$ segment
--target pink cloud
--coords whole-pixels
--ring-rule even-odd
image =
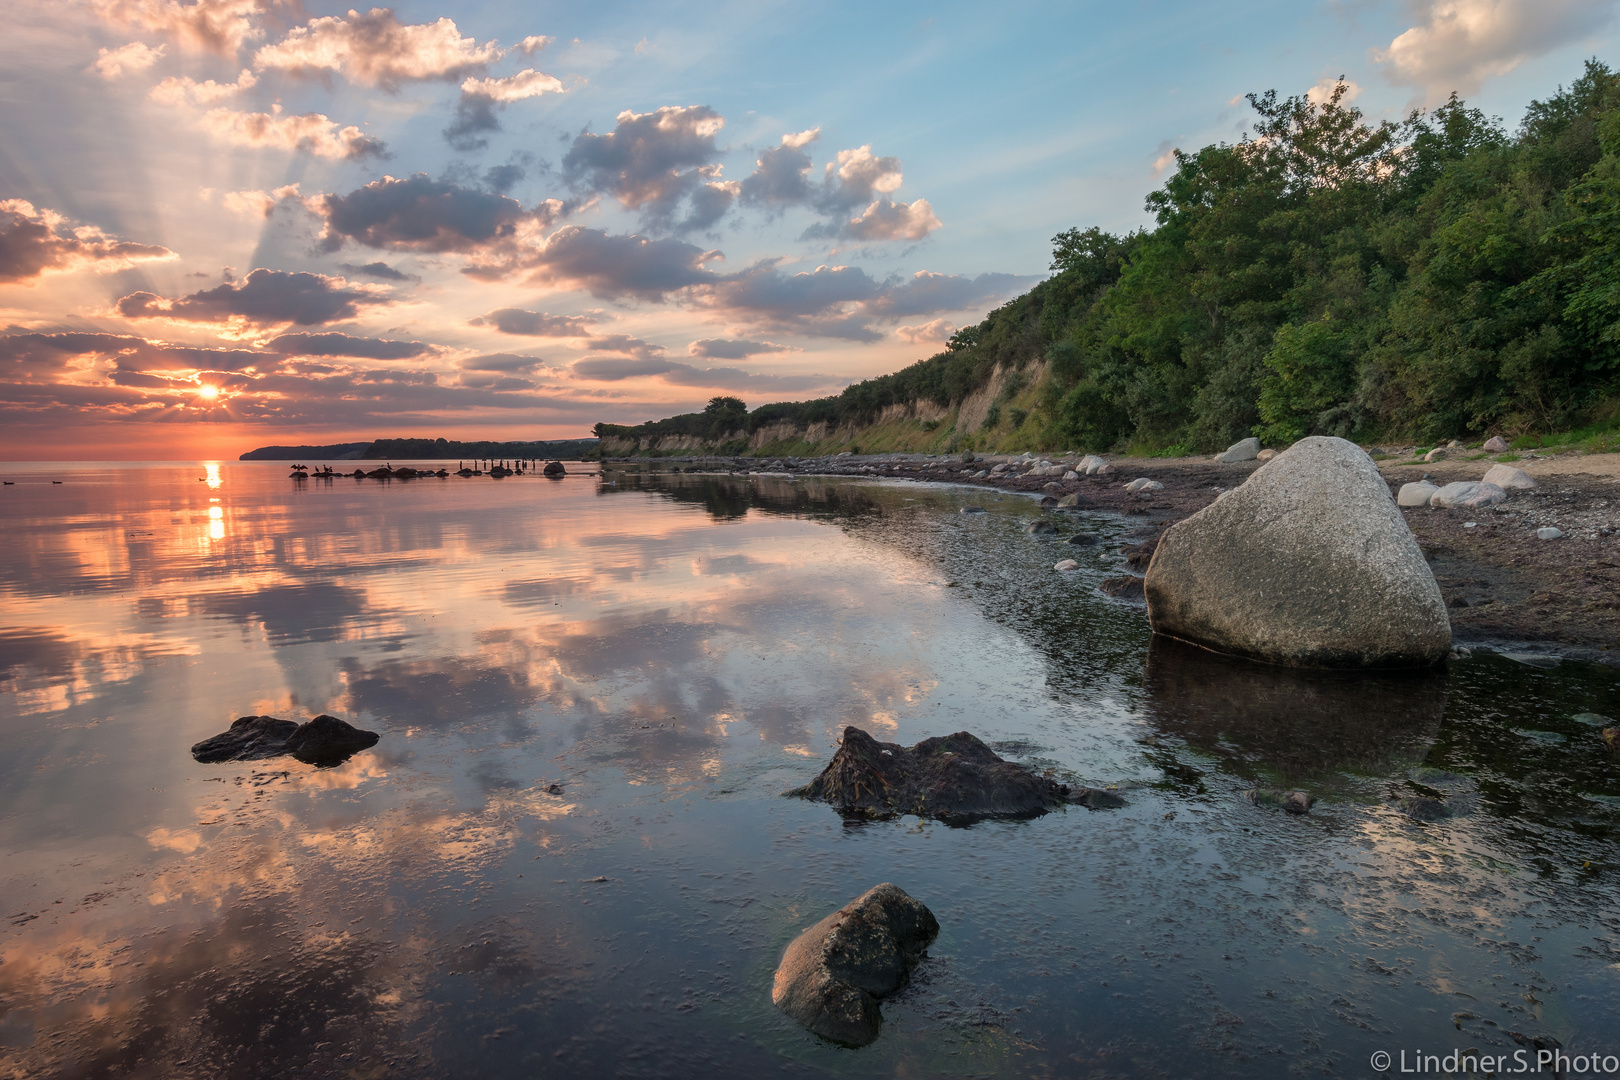
[[[40,210],[24,200],[0,200],[0,282],[31,282],[48,273],[63,273],[86,269],[98,272],[118,271],[142,263],[175,259],[177,254],[164,247],[111,239],[94,226],[66,227],[68,219],[50,210]]]

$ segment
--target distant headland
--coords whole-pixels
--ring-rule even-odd
[[[565,440],[515,441],[452,441],[441,438],[395,438],[317,446],[265,446],[240,454],[239,461],[325,460],[374,460],[391,459],[414,460],[463,459],[578,459],[597,456],[600,439],[589,437]]]

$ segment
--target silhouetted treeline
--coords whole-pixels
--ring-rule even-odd
[[[597,439],[525,441],[452,441],[441,438],[397,438],[322,446],[266,446],[241,454],[238,460],[329,460],[348,459],[371,460],[456,460],[567,458],[576,459],[597,449]]]
[[[856,427],[872,422],[886,405],[921,399],[949,408],[986,383],[997,365],[1015,373],[1044,358],[1046,376],[1032,387],[1016,377],[998,397],[1025,407],[991,408],[988,433],[1081,448],[1218,448],[1252,433],[1278,444],[1309,434],[1412,439],[1554,430],[1620,419],[1620,78],[1594,59],[1572,86],[1529,106],[1516,132],[1455,98],[1432,111],[1374,125],[1348,103],[1343,84],[1324,102],[1250,94],[1257,116],[1251,137],[1175,154],[1175,172],[1146,201],[1158,224],[1125,236],[1074,228],[1055,238],[1051,278],[952,337],[945,351],[893,374],[854,384],[835,397],[744,410],[741,402],[635,427],[597,425],[597,435],[709,434],[726,422],[750,432],[778,420]]]

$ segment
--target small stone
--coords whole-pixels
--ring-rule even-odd
[[[1589,726],[1602,728],[1615,723],[1612,719],[1606,716],[1589,712],[1573,714],[1572,719],[1577,722]]]
[[[1043,485],[1042,490],[1055,495],[1065,492],[1061,484],[1049,481]]]
[[[1499,436],[1493,436],[1484,443],[1483,450],[1490,453],[1502,453],[1508,451],[1510,447],[1509,443]]]
[[[973,463],[976,459],[975,455],[970,449],[962,452],[960,459],[964,464]]]
[[[1074,469],[1068,469],[1063,474],[1062,479],[1065,481],[1073,481],[1079,479],[1079,475]]]
[[[1449,484],[1436,490],[1430,498],[1430,506],[1448,509],[1477,508],[1493,505],[1506,501],[1507,493],[1492,483],[1463,481]]]
[[[1094,475],[1107,466],[1106,460],[1098,456],[1088,454],[1077,463],[1075,471],[1089,475]]]
[[[1163,490],[1164,485],[1160,482],[1145,477],[1141,477],[1134,480],[1125,485],[1125,490],[1134,493]]]
[[[1509,492],[1533,489],[1539,486],[1536,480],[1522,470],[1506,464],[1497,464],[1487,471],[1483,478],[1484,482],[1491,483]]]
[[[1068,538],[1065,542],[1068,544],[1078,546],[1094,546],[1098,544],[1097,537],[1087,534],[1077,534]]]
[[[1460,596],[1451,598],[1447,605],[1454,608],[1467,608],[1470,606],[1467,600]]]
[[[1279,453],[1276,449],[1268,448],[1260,451],[1257,455],[1257,460],[1264,462],[1274,459]]]
[[[1079,507],[1080,499],[1078,494],[1068,494],[1057,500],[1055,505],[1059,509],[1074,509]]]
[[[1543,527],[1536,530],[1536,534],[1537,538],[1543,540],[1553,540],[1562,538],[1566,535],[1562,530],[1556,527]]]
[[[880,884],[803,932],[787,949],[773,979],[772,1001],[780,1010],[817,1035],[850,1046],[865,1046],[876,1039],[882,1022],[878,1000],[902,988],[938,934],[940,924],[928,908],[891,883]]]
[[[1078,561],[1071,559],[1066,559],[1058,562],[1054,566],[1054,570],[1059,571],[1072,571],[1080,569]]]
[[[1216,460],[1223,463],[1234,463],[1257,459],[1260,450],[1259,439],[1251,437],[1233,444],[1225,451],[1219,455]]]
[[[1605,728],[1600,734],[1605,745],[1611,752],[1620,753],[1620,728]]]
[[[1307,792],[1296,790],[1266,789],[1251,789],[1244,793],[1245,797],[1256,806],[1283,810],[1294,815],[1303,815],[1308,813],[1315,800]]]
[[[1026,528],[1026,533],[1033,535],[1055,534],[1058,530],[1054,524],[1048,521],[1043,520],[1039,520],[1030,523]]]
[[[964,506],[959,509],[959,513],[964,515],[973,514],[982,514],[987,512],[984,507],[974,506]]]
[[[1436,447],[1429,451],[1424,455],[1422,460],[1427,463],[1445,460],[1448,456],[1446,448]]]
[[[1098,587],[1104,594],[1118,599],[1141,600],[1145,598],[1144,587],[1144,579],[1131,575],[1123,575],[1103,580]]]
[[[563,794],[563,789],[560,784],[552,783],[545,788],[546,793],[559,796]]]
[[[987,478],[990,474],[988,470],[981,469],[973,474],[973,478]]]
[[[1397,505],[1404,508],[1429,506],[1432,495],[1439,489],[1434,485],[1424,481],[1420,481],[1403,484],[1397,495]]]

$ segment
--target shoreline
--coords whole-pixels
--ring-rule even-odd
[[[1527,455],[1513,462],[1541,485],[1494,507],[1470,510],[1403,508],[1402,513],[1429,561],[1448,606],[1456,646],[1556,645],[1564,656],[1620,666],[1620,454]],[[660,471],[867,477],[942,482],[1003,492],[1079,497],[1074,512],[1112,513],[1141,521],[1141,539],[1147,540],[1213,502],[1220,492],[1242,484],[1263,462],[1220,463],[1207,458],[1109,458],[1110,473],[1067,480],[1011,465],[1012,476],[979,477],[973,474],[998,464],[1049,461],[1055,466],[1073,464],[1078,454],[1038,458],[1021,455],[984,455],[967,464],[958,456],[895,453],[834,458],[604,458],[603,466],[634,464]],[[1438,484],[1480,478],[1495,461],[1482,457],[1414,464],[1407,457],[1377,463],[1393,493],[1404,483],[1428,477]],[[1138,477],[1159,481],[1163,489],[1137,494],[1124,487]],[[1567,534],[1558,540],[1538,540],[1535,529],[1551,523]]]

